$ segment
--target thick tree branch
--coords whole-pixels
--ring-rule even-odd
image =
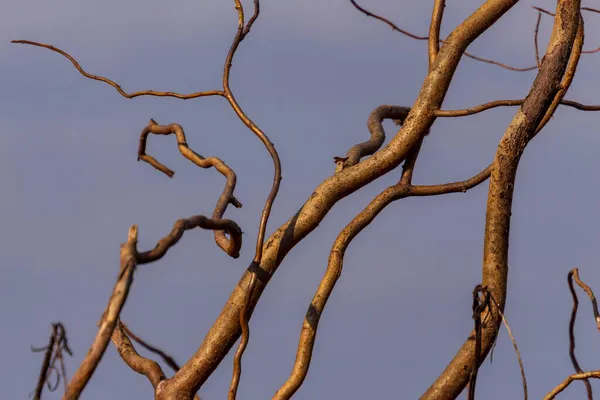
[[[204,168],[209,168],[213,167],[224,176],[227,180],[226,184],[214,210],[212,216],[212,222],[217,225],[222,225],[227,227],[223,229],[206,228],[207,221],[202,221],[205,225],[189,225],[188,229],[198,226],[202,226],[206,229],[215,229],[214,235],[216,244],[233,258],[238,258],[242,243],[241,231],[237,225],[231,221],[222,219],[228,205],[231,204],[238,208],[243,206],[233,195],[236,183],[236,176],[232,169],[226,165],[223,161],[218,158],[214,157],[205,158],[196,153],[188,147],[183,128],[179,124],[159,125],[153,120],[150,120],[150,122],[143,130],[140,136],[140,140],[138,152],[138,159],[146,162],[170,177],[175,173],[150,156],[145,153],[147,137],[149,133],[160,135],[168,135],[175,134],[177,140],[178,148],[182,155],[199,167]],[[229,234],[229,238],[226,237],[225,232]],[[177,231],[183,233],[183,229]]]
[[[513,191],[519,160],[527,144],[536,134],[543,118],[561,96],[561,83],[571,56],[578,29],[580,15],[579,10],[580,2],[576,0],[559,0],[554,26],[549,46],[531,90],[504,135],[500,142],[492,168],[487,206],[484,246],[484,256],[482,274],[482,284],[488,289],[498,305],[494,305],[481,319],[488,320],[481,333],[481,355],[478,360],[483,361],[494,343],[501,320],[498,310],[503,311],[506,299],[506,288],[508,268],[508,244]],[[422,396],[421,400],[453,399],[457,397],[467,384],[473,365],[475,343],[468,339],[441,375]]]
[[[63,400],[74,400],[78,398],[90,379],[102,357],[111,338],[113,331],[125,302],[131,286],[136,265],[136,248],[138,231],[135,224],[129,230],[127,242],[122,245],[120,253],[120,271],[118,279],[115,285],[107,307],[99,323],[99,328],[95,338],[87,354],[72,378],[63,397]]]

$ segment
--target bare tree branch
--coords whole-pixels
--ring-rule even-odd
[[[70,381],[65,394],[62,400],[77,400],[94,372],[104,353],[109,342],[133,281],[133,277],[136,266],[136,248],[138,231],[136,224],[129,228],[127,242],[122,245],[120,253],[120,273],[105,311],[99,323],[99,329],[93,342],[84,359]]]
[[[578,269],[574,268],[571,272],[573,277],[575,281],[586,293],[589,297],[592,304],[593,312],[595,321],[597,325],[599,332],[600,330],[600,314],[598,310],[597,300],[591,288],[587,285],[579,278]]]
[[[140,136],[140,140],[138,152],[138,160],[143,160],[170,177],[175,173],[150,156],[145,153],[146,143],[147,137],[149,133],[160,135],[168,135],[175,134],[177,139],[178,148],[182,155],[201,168],[209,168],[213,167],[228,180],[214,210],[212,216],[212,221],[217,225],[221,224],[226,226],[226,229],[215,229],[214,237],[217,245],[233,258],[238,258],[242,243],[241,231],[237,225],[231,221],[222,219],[228,205],[231,204],[238,208],[243,206],[233,195],[236,183],[236,176],[232,169],[227,166],[223,161],[218,158],[214,157],[205,158],[196,153],[188,147],[183,128],[179,124],[159,125],[154,120],[150,120],[150,123],[145,127]],[[230,238],[225,237],[225,231],[229,234]]]

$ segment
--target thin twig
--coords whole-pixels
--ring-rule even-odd
[[[84,77],[94,80],[103,82],[113,87],[124,97],[130,99],[141,96],[173,97],[186,100],[195,98],[211,96],[222,96],[225,94],[220,90],[215,90],[182,94],[174,92],[167,92],[150,90],[146,90],[129,93],[125,92],[119,84],[107,78],[91,74],[85,71],[75,59],[75,58],[66,52],[52,45],[26,40],[12,40],[11,43],[22,44],[26,44],[34,46],[46,48],[62,55],[67,58]]]
[[[575,268],[568,273],[568,284],[573,300],[573,305],[569,323],[569,353],[571,361],[576,373],[581,373],[585,372],[581,368],[575,354],[575,335],[574,331],[579,301],[573,285],[573,275],[577,274],[577,269]],[[588,379],[584,379],[583,382],[585,386],[588,400],[593,400],[593,394],[591,384]]]
[[[597,300],[591,288],[586,284],[580,280],[577,267],[571,271],[575,281],[587,294],[591,301],[593,310],[594,318],[596,322],[599,332],[600,330],[600,314],[598,310]]]
[[[162,350],[150,344],[132,332],[126,324],[121,321],[121,326],[124,332],[129,338],[133,340],[139,344],[144,348],[150,352],[156,354],[161,357],[164,363],[168,366],[175,372],[176,372],[181,368],[174,358]],[[198,394],[194,398],[194,400],[201,400]]]
[[[492,300],[496,306],[496,308],[500,315],[503,323],[506,328],[514,348],[517,359],[519,366],[522,379],[523,390],[524,396],[524,400],[528,400],[528,395],[527,382],[523,362],[517,344],[516,340],[514,336],[511,328],[498,302],[497,303],[492,294],[488,291]]]
[[[538,69],[541,64],[539,54],[538,37],[542,14],[538,9],[538,13],[534,34],[534,39],[535,53],[536,63],[538,67]]]
[[[147,377],[154,389],[157,390],[159,384],[166,379],[166,377],[159,364],[152,360],[141,356],[136,350],[123,328],[120,321],[118,319],[111,338],[121,357],[132,370]]]
[[[54,346],[56,339],[56,328],[54,325],[49,340],[41,367],[37,385],[34,393],[33,400],[40,400],[43,389],[47,380],[49,367],[50,367],[51,356],[52,356],[54,350]],[[32,348],[33,351],[38,350]]]

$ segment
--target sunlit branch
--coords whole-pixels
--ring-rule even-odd
[[[179,124],[159,125],[152,119],[149,124],[144,128],[140,136],[138,159],[146,162],[172,178],[174,172],[150,156],[145,153],[147,137],[150,133],[158,135],[168,135],[175,134],[178,148],[183,156],[199,167],[204,168],[209,168],[213,167],[228,180],[212,214],[212,225],[204,219],[196,217],[196,223],[182,223],[188,227],[177,231],[182,234],[184,230],[198,226],[208,229],[215,229],[214,237],[217,245],[233,258],[237,258],[242,245],[241,231],[237,225],[231,221],[222,219],[228,205],[232,204],[239,209],[242,205],[233,195],[236,183],[236,176],[232,169],[221,160],[215,157],[204,158],[189,148],[186,139],[183,128]],[[216,229],[219,225],[226,229]],[[162,257],[168,248],[167,246],[161,256]],[[140,263],[148,262],[140,259]],[[225,232],[230,235],[226,238]]]
[[[78,398],[90,379],[105,352],[120,314],[128,295],[133,279],[134,272],[136,268],[136,248],[138,232],[135,224],[129,229],[127,242],[122,245],[120,253],[120,270],[118,279],[115,285],[107,307],[99,323],[99,329],[93,342],[84,359],[74,374],[68,386],[65,394],[62,400],[74,400]]]

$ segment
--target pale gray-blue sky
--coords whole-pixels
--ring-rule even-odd
[[[238,174],[237,196],[245,208],[226,212],[247,232],[241,258],[233,261],[216,247],[209,232],[190,231],[163,260],[139,269],[122,318],[136,331],[183,362],[195,351],[251,257],[260,213],[271,179],[271,163],[260,143],[237,119],[223,99],[123,99],[108,85],[84,79],[63,57],[44,49],[9,44],[9,39],[28,39],[51,43],[73,54],[89,72],[109,76],[130,91],[150,89],[188,92],[218,87],[223,60],[236,26],[233,2],[184,0],[174,3],[155,0],[74,1],[5,1],[0,18],[0,118],[3,126],[0,135],[0,298],[3,398],[24,399],[34,386],[42,356],[29,353],[29,346],[45,343],[53,320],[65,322],[75,355],[67,365],[72,374],[89,345],[118,270],[118,250],[130,224],[140,225],[140,247],[150,248],[179,217],[211,212],[224,181],[215,171],[195,170],[178,155],[172,138],[152,137],[148,150],[177,173],[172,181],[136,159],[138,134],[151,116],[161,123],[177,122],[186,129],[190,146],[204,156],[215,155],[226,161]],[[470,330],[470,292],[480,280],[483,227],[487,184],[468,193],[402,201],[391,205],[349,248],[343,274],[322,318],[312,367],[297,399],[418,397],[449,361]],[[281,154],[284,178],[268,229],[269,233],[291,216],[334,167],[332,159],[366,137],[366,116],[380,103],[411,105],[426,73],[426,44],[405,38],[376,21],[359,14],[347,0],[263,2],[261,17],[233,60],[232,87],[243,107],[272,139]],[[565,277],[569,269],[579,266],[583,279],[600,291],[597,254],[598,231],[597,128],[600,115],[562,109],[526,152],[520,166],[513,211],[507,315],[517,337],[528,374],[531,398],[538,398],[573,371],[568,358],[567,324],[571,305]],[[397,170],[337,204],[315,232],[290,253],[266,290],[251,322],[252,336],[245,358],[240,392],[242,398],[267,398],[285,381],[293,362],[302,318],[326,266],[329,249],[338,232],[375,195],[398,178]],[[437,121],[426,142],[415,175],[416,182],[435,183],[469,177],[487,165],[515,109],[497,109],[473,117]],[[444,106],[455,109],[499,98],[522,98],[536,74],[511,72],[465,59],[458,69]],[[533,5],[554,8],[553,0],[522,1],[469,49],[475,53],[523,66],[533,63]],[[127,368],[111,346],[85,393],[84,399],[143,398],[152,394],[148,382]],[[491,366],[487,361],[479,376],[478,393],[484,399],[519,398],[522,387],[512,346],[503,330]],[[416,33],[426,33],[432,2],[372,0],[363,4]],[[584,56],[569,97],[587,103],[600,103],[598,74],[600,55]],[[600,368],[600,362],[592,351],[598,338],[587,302],[583,304],[578,325],[578,352],[583,369]],[[200,391],[205,399],[224,399],[231,373],[230,356]],[[447,33],[482,1],[448,1],[442,32]],[[586,48],[600,43],[598,16],[587,15]],[[544,17],[541,42],[544,49],[552,21]],[[576,384],[566,397],[580,397],[584,390]]]

